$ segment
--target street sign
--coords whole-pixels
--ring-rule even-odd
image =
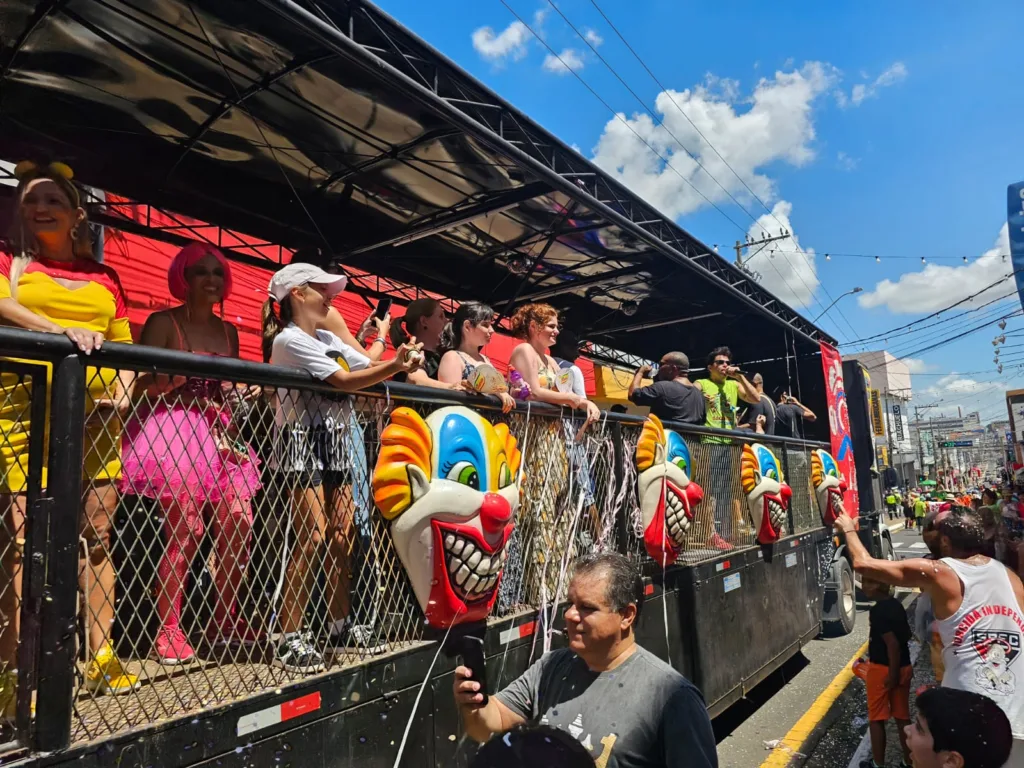
[[[899,404],[894,403],[891,407],[895,431],[895,437],[897,441],[902,442],[904,439],[903,423],[901,413],[901,409]]]
[[[973,447],[974,443],[972,440],[954,440],[941,442],[940,441],[939,448],[946,448]]]
[[[1008,185],[1008,230],[1010,246],[1011,263],[1013,267],[1019,296],[1024,305],[1024,182]]]
[[[885,433],[882,409],[879,390],[875,389],[869,389],[870,415],[874,436],[879,437],[884,437]]]

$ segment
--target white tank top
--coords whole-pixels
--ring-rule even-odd
[[[1007,713],[1015,739],[1024,739],[1024,661],[1020,661],[1024,631],[1024,621],[1005,566],[994,560],[976,565],[952,558],[941,560],[958,574],[964,589],[961,606],[952,617],[935,621],[943,646],[944,675],[942,686],[980,693],[993,699]]]

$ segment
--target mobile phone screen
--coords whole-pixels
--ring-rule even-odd
[[[375,309],[374,313],[377,318],[382,320],[388,313],[392,305],[392,299],[381,299]]]
[[[481,687],[479,692],[483,697],[482,705],[487,705],[488,699],[485,660],[483,649],[483,639],[472,636],[465,636],[463,640],[461,651],[464,664],[472,671],[474,681],[479,683]]]

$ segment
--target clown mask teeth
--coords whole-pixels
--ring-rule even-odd
[[[665,428],[657,416],[649,416],[645,422],[637,447],[638,490],[643,526],[644,544],[648,554],[656,561],[667,565],[675,562],[679,552],[685,550],[694,515],[694,506],[701,501],[703,493],[699,486],[690,479],[691,460],[688,446],[680,435]]]
[[[775,530],[781,529],[786,515],[784,507],[779,503],[769,498],[767,501],[770,519],[772,526]]]
[[[457,534],[450,533],[445,536],[445,547],[448,573],[452,575],[452,585],[465,600],[474,600],[487,595],[497,582],[507,556],[506,546],[496,553],[487,554],[474,542]]]
[[[666,512],[666,519],[669,536],[676,546],[682,546],[685,542],[685,536],[688,532],[691,524],[688,514],[688,506],[684,498],[677,494],[667,486],[665,490]]]
[[[494,605],[521,496],[519,486],[521,455],[507,424],[492,424],[475,411],[457,405],[438,409],[425,418],[406,406],[396,408],[381,435],[381,448],[373,476],[374,501],[388,523],[392,541],[428,625],[442,629],[458,623],[485,621]]]

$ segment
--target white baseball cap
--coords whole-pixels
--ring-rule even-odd
[[[283,301],[292,289],[310,283],[327,286],[328,290],[328,298],[332,297],[343,291],[347,284],[349,278],[343,274],[331,274],[314,265],[305,263],[293,263],[284,267],[275,273],[268,284],[268,294],[279,302]]]

